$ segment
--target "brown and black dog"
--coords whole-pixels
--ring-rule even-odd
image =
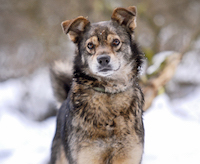
[[[136,7],[132,6],[127,8],[117,8],[114,10],[110,21],[94,23],[90,23],[87,18],[80,16],[75,19],[62,22],[62,26],[64,31],[76,45],[76,53],[73,68],[73,75],[58,71],[55,66],[52,70],[52,81],[54,89],[54,93],[61,102],[66,98],[62,104],[57,117],[57,126],[55,135],[52,146],[51,163],[54,164],[140,164],[142,158],[144,142],[144,132],[142,116],[142,110],[144,102],[143,94],[138,84],[138,75],[143,59],[143,55],[138,48],[133,35],[136,24]]]

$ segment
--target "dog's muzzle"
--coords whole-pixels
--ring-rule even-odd
[[[110,60],[111,60],[110,56],[106,55],[101,55],[97,57],[97,61],[99,65],[98,70],[99,68],[99,71],[105,72],[113,69],[111,67],[110,64]]]

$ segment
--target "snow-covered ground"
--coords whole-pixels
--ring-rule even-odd
[[[49,159],[51,143],[53,135],[55,128],[55,117],[49,119],[43,122],[38,123],[28,120],[18,113],[13,113],[5,111],[1,111],[0,122],[0,163],[3,164],[19,164],[17,163],[24,164],[47,164]]]
[[[53,117],[41,122],[37,121],[33,121],[40,118],[40,116],[45,114],[50,106],[53,102],[53,98],[48,71],[48,68],[41,68],[28,77],[24,77],[17,79],[11,79],[7,81],[0,83],[0,164],[18,164],[16,163],[25,164],[45,164],[48,162],[49,158],[51,143],[54,134],[56,118]]]
[[[179,101],[180,108],[184,108],[184,112],[188,114],[187,116],[180,114],[180,115],[173,110],[174,106],[169,100],[168,96],[165,94],[159,96],[155,99],[151,108],[144,114],[145,136],[145,148],[143,164],[199,164],[200,162],[200,116],[198,120],[193,118],[193,115],[190,115],[190,113],[194,113],[194,111],[200,110],[199,106],[200,104],[200,92],[195,92],[197,93],[193,93],[194,98],[199,101],[193,102],[192,97],[188,96],[188,99],[185,99],[185,101]],[[188,105],[192,106],[190,109]]]
[[[200,162],[200,89],[196,89],[194,92],[183,98],[170,101],[168,96],[165,94],[159,95],[154,101],[150,109],[144,114],[145,136],[145,148],[143,160],[143,164],[199,164]],[[47,164],[50,156],[50,148],[55,129],[55,125],[56,119],[53,117],[41,122],[38,122],[31,120],[14,108],[21,102],[21,95],[20,93],[24,91],[21,78],[1,83],[0,84],[0,164]],[[37,84],[37,87],[41,87],[43,92],[47,89],[46,93],[51,94],[51,91],[46,86]],[[52,98],[52,95],[46,95],[44,92],[42,96]],[[40,80],[44,82],[44,78]],[[38,107],[36,103],[34,107]]]

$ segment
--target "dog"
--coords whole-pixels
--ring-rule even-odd
[[[54,89],[54,93],[60,103],[62,103],[57,116],[57,123],[56,132],[53,140],[51,154],[51,164],[141,164],[144,144],[144,129],[142,120],[144,99],[143,94],[138,84],[138,78],[144,55],[139,49],[134,38],[134,30],[136,27],[136,7],[132,6],[126,8],[116,8],[113,12],[110,21],[94,23],[90,23],[87,18],[80,16],[75,19],[62,22],[62,26],[64,33],[68,34],[70,39],[75,43],[76,47],[72,74],[66,72],[58,68],[59,62],[51,70],[52,85]]]

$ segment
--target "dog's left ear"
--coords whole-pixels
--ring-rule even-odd
[[[136,8],[135,6],[131,6],[127,8],[116,8],[113,12],[112,16],[111,17],[112,20],[116,21],[121,25],[122,25],[126,26],[132,33],[136,27]]]

